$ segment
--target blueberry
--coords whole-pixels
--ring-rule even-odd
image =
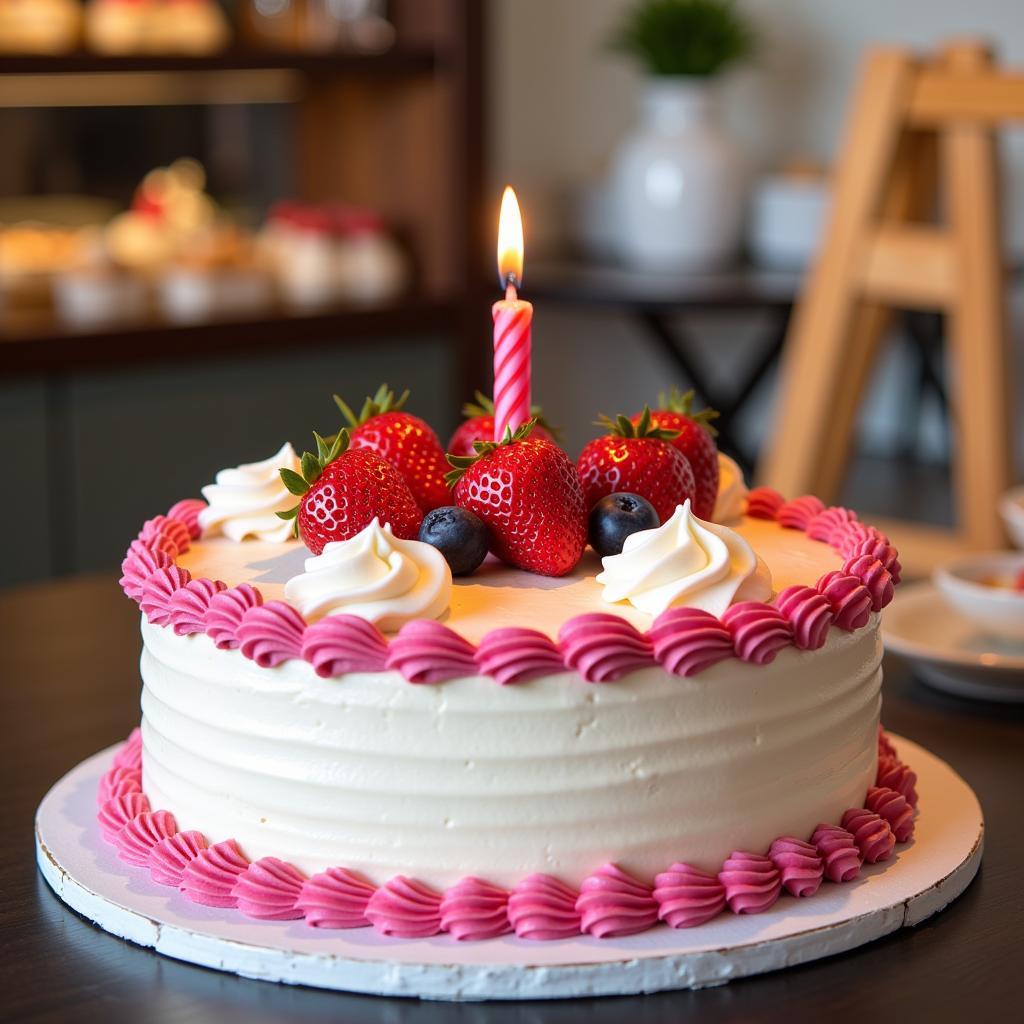
[[[618,492],[606,496],[596,503],[590,512],[588,526],[588,539],[594,550],[602,557],[621,553],[626,538],[636,532],[657,528],[660,524],[659,517],[650,502],[638,495],[625,492]]]
[[[488,553],[489,543],[488,529],[482,520],[471,511],[455,506],[446,506],[434,509],[424,517],[419,532],[418,539],[437,548],[444,556],[454,576],[470,575],[478,568]]]

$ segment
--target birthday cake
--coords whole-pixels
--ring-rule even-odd
[[[356,414],[340,401],[350,425],[300,457],[288,443],[266,460],[223,470],[201,493],[146,522],[124,558],[122,586],[142,611],[142,721],[100,783],[98,824],[123,859],[196,902],[326,928],[372,927],[391,936],[484,939],[510,932],[531,940],[632,934],[655,926],[692,927],[725,912],[757,913],[857,876],[863,864],[886,860],[913,833],[915,778],[880,730],[881,613],[899,579],[899,558],[886,538],[847,509],[746,487],[737,464],[717,452],[707,420],[677,394],[631,418],[619,417],[572,462],[543,423],[532,420],[495,443],[493,411],[483,401],[444,449],[429,427],[384,388]]]

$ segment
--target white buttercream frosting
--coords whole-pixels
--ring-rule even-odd
[[[477,676],[425,687],[408,684],[397,672],[354,673],[327,684],[305,661],[293,659],[272,670],[261,669],[237,650],[217,650],[206,635],[183,637],[143,622],[143,785],[152,805],[172,811],[181,829],[198,829],[214,841],[234,837],[248,858],[278,856],[310,875],[338,865],[362,872],[378,884],[400,873],[440,888],[472,874],[509,888],[535,871],[553,874],[574,885],[613,857],[639,877],[650,878],[678,859],[715,872],[731,850],[762,850],[778,835],[808,836],[819,822],[838,822],[846,808],[860,806],[874,778],[881,677],[877,618],[855,633],[834,629],[820,651],[782,650],[771,665],[759,666],[728,659],[692,678],[679,678],[653,666],[618,683],[594,686],[565,673],[510,687]],[[529,591],[490,588],[492,602],[529,610]]]
[[[719,469],[719,487],[713,517],[715,523],[729,523],[737,521],[744,515],[748,492],[741,467],[731,458],[720,451],[718,455]]]
[[[703,521],[693,516],[688,499],[666,523],[655,529],[634,533],[626,539],[622,554],[602,558],[603,571],[596,578],[604,586],[603,599],[610,603],[625,601],[654,617],[674,605],[699,608],[719,617],[734,600],[769,600],[772,591],[770,573],[747,541],[734,531],[722,525]]]
[[[293,534],[293,522],[280,519],[276,514],[293,506],[298,499],[285,488],[279,472],[284,468],[299,472],[300,460],[290,443],[285,443],[279,451],[265,460],[219,471],[213,482],[200,490],[209,505],[199,513],[199,523],[204,535],[211,536],[221,533],[237,543],[249,537],[268,542],[283,543]]]
[[[332,614],[346,613],[364,618],[386,631],[399,629],[404,623],[414,619],[436,619],[446,611],[450,601],[452,582],[450,569],[443,555],[433,546],[418,541],[397,539],[388,524],[383,526],[375,517],[359,534],[346,541],[328,543],[320,555],[306,559],[303,572],[285,583],[285,596],[307,619]]]
[[[152,805],[172,811],[181,829],[197,829],[213,840],[234,837],[250,860],[273,854],[310,875],[338,865],[362,872],[376,884],[401,873],[439,888],[472,874],[509,888],[533,872],[550,873],[574,885],[612,858],[638,877],[650,878],[678,859],[715,873],[731,850],[763,850],[778,835],[808,836],[818,822],[837,822],[847,808],[860,806],[875,774],[882,649],[876,614],[868,626],[853,633],[833,628],[819,651],[784,647],[771,664],[760,666],[729,658],[688,679],[652,665],[610,685],[587,685],[574,673],[558,673],[502,687],[488,677],[454,679],[435,685],[410,685],[397,671],[355,672],[327,682],[302,658],[265,670],[236,650],[218,650],[204,633],[186,637],[143,621],[143,785]],[[446,624],[475,643],[498,627],[528,627],[554,637],[567,619],[603,608],[596,555],[589,551],[576,571],[553,580],[490,562],[454,587]],[[257,585],[266,601],[283,599],[285,582],[308,556],[299,543],[237,545],[220,537],[196,542],[178,561],[194,575]],[[842,561],[828,546],[773,521],[745,518],[735,529],[770,565],[776,588],[809,584]],[[612,611],[643,630],[651,619],[627,603]]]

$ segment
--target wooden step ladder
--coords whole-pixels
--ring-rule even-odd
[[[893,309],[939,310],[946,315],[950,367],[956,531],[900,522],[879,523],[892,538],[911,573],[920,574],[963,550],[1004,545],[997,500],[1012,482],[1012,371],[1007,334],[996,133],[1002,122],[1024,118],[1024,75],[998,70],[986,45],[974,40],[949,42],[936,57],[920,61],[904,49],[874,49],[867,54],[845,131],[834,181],[832,209],[823,244],[794,315],[784,351],[775,430],[762,463],[761,480],[789,497],[811,492],[833,500],[841,484],[860,402]]]

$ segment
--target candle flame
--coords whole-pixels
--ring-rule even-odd
[[[510,186],[506,186],[502,198],[499,222],[497,248],[497,260],[500,279],[503,287],[509,286],[518,287],[522,284],[524,244],[522,219],[520,209],[515,192]]]

